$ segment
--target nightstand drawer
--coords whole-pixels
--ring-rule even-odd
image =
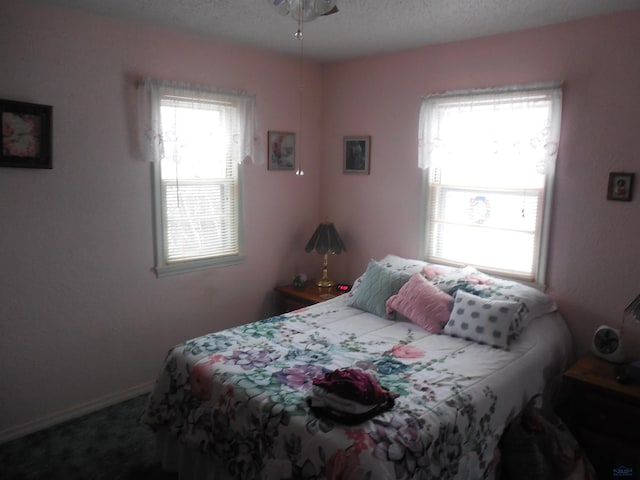
[[[640,386],[619,384],[615,379],[615,365],[593,356],[587,356],[578,360],[564,375],[568,390],[567,401],[561,406],[564,420],[584,450],[596,470],[599,479],[614,478],[614,469],[623,466],[632,470],[636,479],[640,471]]]
[[[573,385],[574,390],[573,394],[577,401],[573,405],[574,410],[573,414],[580,419],[580,429],[585,430],[590,430],[605,436],[615,437],[623,442],[635,444],[640,446],[640,406],[610,393],[605,390],[593,389],[579,385]]]

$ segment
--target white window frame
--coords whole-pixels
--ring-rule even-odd
[[[242,254],[243,249],[242,188],[242,166],[239,160],[239,151],[230,152],[231,158],[229,166],[233,172],[230,189],[231,194],[235,196],[235,219],[236,223],[235,246],[229,245],[229,251],[219,255],[202,257],[198,257],[174,261],[169,260],[168,253],[167,207],[166,186],[172,181],[163,181],[162,174],[162,161],[153,162],[154,206],[155,272],[158,277],[178,274],[241,263],[244,258]],[[229,179],[219,180],[191,180],[178,178],[177,183],[178,189],[187,187],[195,182],[216,185],[223,183],[229,183]],[[211,100],[202,100],[202,104],[211,104]],[[189,91],[185,89],[185,98],[189,98]],[[191,98],[191,102],[198,104],[198,100]],[[160,95],[161,106],[164,95]],[[229,108],[228,105],[222,108]]]
[[[439,95],[430,95],[424,98],[420,116],[420,165],[423,169],[423,186],[421,202],[422,208],[422,219],[420,245],[422,256],[426,261],[463,267],[466,263],[434,255],[431,241],[434,237],[431,226],[435,211],[437,192],[433,189],[448,188],[435,186],[434,179],[438,172],[438,167],[430,163],[430,149],[434,148],[430,143],[427,126],[431,105],[426,100],[457,97],[474,96],[485,93],[491,95],[516,91],[525,94],[530,93],[534,94],[542,90],[550,93],[552,100],[551,126],[551,141],[555,142],[555,152],[544,156],[545,170],[544,184],[538,193],[538,214],[536,219],[535,242],[532,270],[528,272],[516,272],[501,268],[495,268],[490,265],[475,265],[481,270],[497,275],[524,281],[543,288],[546,275],[549,234],[553,188],[555,176],[555,164],[559,135],[562,97],[560,83],[542,84],[475,91],[455,92]],[[514,188],[514,192],[521,189]],[[470,245],[474,242],[470,239]]]

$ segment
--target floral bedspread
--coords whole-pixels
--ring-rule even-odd
[[[546,327],[529,327],[509,352],[445,335],[432,335],[409,322],[387,320],[348,306],[347,295],[308,308],[189,340],[169,351],[142,420],[157,430],[168,431],[179,441],[211,457],[237,479],[424,479],[483,478],[491,466],[499,438],[509,418],[519,411],[528,398],[542,389],[551,370],[562,371],[562,353],[563,329],[548,326],[563,320],[547,316],[535,321]],[[346,426],[312,415],[304,401],[315,376],[341,367],[356,367],[376,371],[380,384],[399,395],[393,409],[355,426]]]

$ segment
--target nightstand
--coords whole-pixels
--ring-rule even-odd
[[[620,478],[620,468],[632,469],[630,478],[640,478],[640,385],[623,385],[615,380],[617,366],[590,354],[580,359],[563,374],[568,390],[568,399],[564,407],[564,420],[582,446],[597,472],[599,479]]]
[[[316,286],[313,282],[308,282],[304,287],[300,288],[290,285],[283,285],[275,287],[275,291],[279,294],[279,311],[283,313],[291,311],[318,303],[322,302],[343,294],[334,287],[323,288]]]

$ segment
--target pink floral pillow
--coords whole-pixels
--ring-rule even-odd
[[[430,283],[419,273],[415,273],[402,287],[397,294],[390,296],[386,303],[386,309],[388,314],[395,312],[399,313],[431,333],[439,333],[447,322],[449,318],[453,303],[453,297],[444,292]]]
[[[423,267],[422,272],[428,280],[432,280],[439,276],[440,276],[446,273],[444,269],[437,265],[428,264]]]

